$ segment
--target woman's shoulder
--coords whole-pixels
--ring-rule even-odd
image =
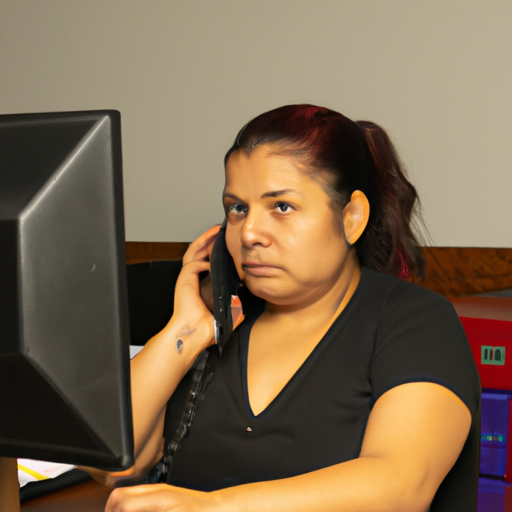
[[[359,319],[366,318],[380,332],[389,332],[400,331],[405,328],[411,331],[422,332],[432,337],[443,338],[447,335],[465,339],[465,335],[460,321],[453,305],[447,298],[431,290],[399,278],[379,273],[365,268],[362,273],[358,295],[354,309],[354,313]]]
[[[386,302],[390,301],[394,304],[399,303],[407,304],[411,302],[419,304],[424,304],[437,305],[454,311],[452,304],[446,297],[429,289],[398,277],[385,274],[374,271],[366,267],[363,267],[358,291],[365,295],[377,296]]]
[[[423,287],[398,278],[377,273],[366,269],[361,280],[363,294],[360,298],[362,307],[375,296],[380,297],[376,303],[379,311],[374,310],[372,379],[376,399],[393,386],[412,381],[429,381],[443,385],[459,396],[472,412],[476,411],[479,394],[479,380],[470,347],[462,325],[453,305],[446,297]],[[368,322],[372,322],[371,315],[367,315]]]

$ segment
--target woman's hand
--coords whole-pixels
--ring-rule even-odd
[[[110,496],[106,506],[105,512],[167,512],[176,511],[199,512],[212,512],[215,510],[220,510],[218,501],[213,493],[207,493],[180,488],[170,486],[166,484],[154,484],[120,488],[113,491]]]
[[[208,280],[205,285],[201,286],[200,274],[210,270],[210,255],[220,227],[215,225],[193,242],[186,252],[183,258],[183,267],[178,278],[175,289],[174,310],[173,316],[165,330],[172,330],[176,332],[178,337],[182,337],[185,344],[185,338],[193,338],[201,341],[200,345],[195,348],[196,355],[214,342],[214,325],[210,307],[212,299],[208,297]]]
[[[117,483],[124,480],[125,481],[132,479],[135,472],[135,467],[133,466],[125,471],[113,472],[106,471],[91,467],[77,466],[77,469],[87,472],[93,479],[102,485],[108,487],[114,488]]]
[[[218,225],[211,228],[203,234],[191,244],[183,257],[183,270],[198,271],[195,267],[197,265],[205,266],[208,273],[210,269],[210,263],[211,253],[218,233],[220,229]],[[211,281],[209,273],[207,276],[199,280],[199,288],[201,299],[211,312],[213,308],[213,299],[211,289]]]

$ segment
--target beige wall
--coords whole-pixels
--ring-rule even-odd
[[[119,109],[123,117],[127,240],[188,241],[214,222],[221,221],[222,158],[240,126],[256,114],[287,102],[310,102],[332,107],[351,117],[371,119],[385,126],[395,141],[421,196],[433,245],[500,247],[512,247],[512,3],[508,0],[232,0],[0,0],[0,113],[109,108]]]

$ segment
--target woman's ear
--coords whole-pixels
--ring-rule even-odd
[[[363,233],[369,220],[370,208],[369,202],[365,194],[361,190],[357,190],[352,193],[350,201],[345,207],[343,211],[343,223],[345,236],[347,241],[350,245],[354,245]]]

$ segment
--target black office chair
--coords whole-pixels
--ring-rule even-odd
[[[143,345],[166,325],[173,313],[174,289],[182,264],[182,260],[171,260],[167,261],[159,261],[127,265],[127,278],[131,345]]]

